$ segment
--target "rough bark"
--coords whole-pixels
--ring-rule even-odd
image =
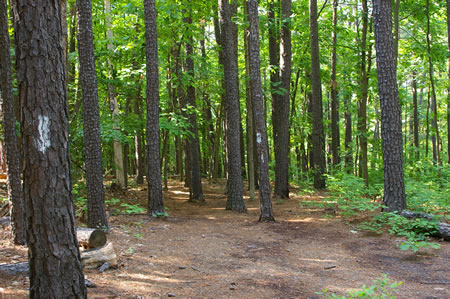
[[[332,21],[333,25],[332,34],[332,46],[331,69],[331,78],[330,82],[331,88],[331,131],[332,137],[331,144],[332,160],[332,164],[336,166],[340,163],[340,143],[339,120],[339,109],[338,90],[336,78],[337,72],[337,21],[338,19],[337,14],[338,4],[338,0],[333,0],[333,14]]]
[[[225,87],[226,117],[227,126],[226,135],[226,140],[228,163],[228,188],[226,209],[246,213],[247,209],[243,200],[243,185],[241,171],[240,138],[240,111],[239,96],[238,69],[236,61],[236,52],[234,48],[233,24],[232,19],[231,6],[228,0],[219,0],[219,13],[221,28],[221,43],[223,52],[224,72]]]
[[[188,82],[186,96],[186,102],[191,108],[189,109],[188,118],[190,125],[190,131],[191,135],[188,138],[190,166],[190,193],[189,200],[192,201],[205,202],[202,187],[200,162],[201,160],[199,146],[199,141],[196,112],[196,93],[194,85],[194,64],[192,56],[194,55],[193,46],[193,38],[191,34],[185,44],[186,58],[186,72],[189,77]],[[184,21],[189,31],[192,25],[192,17],[190,16],[191,12],[185,12],[190,15],[184,18]]]
[[[85,168],[86,184],[88,203],[88,226],[92,228],[107,228],[108,224],[105,211],[101,144],[99,111],[96,67],[94,53],[92,25],[92,9],[90,0],[77,0],[78,18],[78,51],[80,63],[80,77],[83,101],[83,120],[84,142]]]
[[[146,48],[145,46],[146,60],[146,65],[147,87],[146,92],[147,114],[147,158],[148,206],[148,213],[152,215],[164,215],[165,211],[163,201],[161,178],[160,149],[159,114],[159,85],[158,62],[157,28],[156,21],[156,15],[155,0],[144,0],[145,30]]]
[[[279,62],[280,68],[281,94],[277,95],[273,100],[273,104],[272,111],[273,115],[274,141],[275,167],[275,182],[274,195],[281,198],[289,198],[289,141],[290,137],[289,132],[290,87],[291,82],[291,59],[292,55],[291,46],[291,30],[290,26],[291,6],[291,0],[281,0],[281,17],[280,44],[280,51]]]
[[[259,168],[259,188],[260,210],[260,216],[259,221],[275,221],[270,194],[268,156],[267,137],[262,96],[261,79],[260,69],[259,36],[258,11],[258,0],[248,0],[249,17],[249,52],[250,72],[251,92],[253,112],[255,122],[256,142],[257,153]]]
[[[144,150],[143,139],[143,135],[140,129],[136,132],[135,141],[135,146],[136,168],[136,184],[140,184],[139,185],[144,183],[143,177],[145,172],[144,156],[145,148]],[[141,121],[142,119],[142,114],[140,106],[141,99],[140,95],[140,91],[139,94],[135,97],[134,106],[134,111],[138,116]]]
[[[376,56],[378,80],[378,87],[380,100],[381,114],[381,130],[383,145],[384,177],[384,202],[387,211],[401,211],[406,208],[405,190],[403,172],[403,154],[402,137],[401,110],[398,98],[398,91],[392,32],[392,5],[391,1],[377,0],[373,0],[373,8],[375,35]]]
[[[0,95],[3,133],[7,170],[7,187],[10,206],[11,230],[14,243],[22,245],[26,244],[26,229],[24,203],[22,185],[20,174],[20,153],[19,155],[16,127],[16,120],[14,110],[14,103],[12,91],[11,65],[10,52],[10,43],[9,38],[7,8],[6,1],[0,2]]]
[[[17,46],[17,76],[21,109],[22,142],[24,165],[24,193],[26,217],[28,225],[27,232],[27,241],[29,253],[30,275],[30,298],[87,298],[76,236],[74,211],[72,203],[68,143],[67,97],[65,86],[65,58],[61,43],[62,33],[61,24],[60,1],[42,0],[38,2],[25,0],[19,4],[15,2],[15,39]]]
[[[322,91],[320,73],[319,48],[318,26],[317,17],[317,0],[310,0],[310,34],[311,56],[311,69],[312,91],[312,120],[313,124],[312,129],[312,144],[314,153],[313,158],[314,163],[313,167],[314,173],[314,187],[318,189],[324,189],[326,185],[324,173],[326,165],[325,156],[325,142],[323,122]]]

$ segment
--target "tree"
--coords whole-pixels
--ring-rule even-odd
[[[113,141],[114,155],[114,165],[116,177],[116,184],[122,189],[126,189],[126,179],[127,173],[125,173],[123,168],[124,162],[122,146],[121,141],[117,139]],[[115,90],[114,85],[108,82],[108,98],[110,102],[110,107],[114,124],[114,130],[120,131],[119,120],[119,107]],[[106,19],[106,32],[108,44],[107,43],[107,48],[110,53],[112,53],[114,47],[112,41],[113,37],[113,33],[111,27],[111,0],[104,0],[105,13]],[[107,65],[108,63],[108,79],[111,80],[113,79],[113,71],[114,67],[108,54]]]
[[[240,114],[238,77],[237,54],[233,46],[235,44],[233,32],[233,26],[232,19],[231,6],[228,0],[219,0],[219,16],[221,27],[221,43],[223,50],[224,73],[225,87],[226,122],[227,126],[226,135],[226,141],[228,160],[228,196],[226,209],[246,213],[247,209],[243,200],[243,187],[241,167],[240,144]]]
[[[61,5],[59,1],[40,1],[38,6],[34,1],[14,2],[15,39],[17,52],[17,76],[19,95],[21,102],[21,123],[23,158],[24,162],[23,182],[26,217],[28,225],[27,230],[27,238],[30,274],[30,298],[87,298],[76,235],[74,211],[72,203],[68,137],[67,96],[65,85],[65,59],[62,46]]]
[[[450,17],[449,19],[450,13],[450,0],[446,0],[447,24],[447,28],[448,48],[447,57],[448,71],[447,69],[448,75],[448,79],[450,82]],[[450,84],[448,84],[447,89],[447,132],[448,152],[448,162],[450,165]]]
[[[337,18],[338,0],[333,0],[333,12],[332,21],[333,25],[332,32],[332,46],[331,69],[331,78],[330,82],[331,88],[331,129],[332,139],[331,143],[332,159],[332,164],[336,166],[340,163],[340,143],[339,120],[339,107],[338,92],[336,76],[337,74],[337,24],[338,16]]]
[[[187,102],[190,106],[188,114],[188,117],[190,125],[190,134],[188,139],[190,166],[190,200],[193,201],[204,202],[205,200],[203,195],[201,178],[200,159],[200,151],[198,134],[196,114],[195,110],[196,106],[196,97],[194,83],[194,64],[192,56],[193,56],[193,38],[190,33],[185,44],[186,58],[186,70],[189,77],[189,82],[186,94]],[[185,17],[184,21],[188,29],[190,29],[192,25],[192,18],[190,15],[192,12],[185,12],[190,16]]]
[[[359,154],[359,176],[363,178],[367,187],[369,183],[368,172],[367,133],[367,111],[368,89],[368,81],[367,58],[368,54],[367,47],[368,15],[367,0],[362,0],[362,33],[360,46],[361,46],[360,82],[361,90],[360,98],[358,102],[358,120],[357,124],[359,133],[359,145],[360,149]]]
[[[88,226],[94,228],[99,227],[107,229],[108,225],[105,210],[103,180],[100,126],[97,84],[97,78],[93,42],[91,0],[77,0],[78,20],[78,51],[80,63],[80,78],[83,96],[83,118],[84,144],[86,185],[88,201]]]
[[[249,52],[250,72],[251,92],[253,112],[255,123],[256,143],[259,168],[259,187],[260,209],[260,216],[259,221],[274,221],[274,218],[270,196],[269,174],[268,159],[267,134],[266,130],[262,97],[261,80],[260,70],[259,37],[258,10],[258,0],[248,0],[249,22]]]
[[[145,34],[146,44],[145,48],[146,58],[146,65],[147,87],[146,91],[147,113],[147,164],[148,200],[148,214],[160,216],[165,214],[162,191],[161,178],[160,149],[159,120],[159,85],[158,62],[158,53],[157,34],[156,15],[155,0],[144,0],[145,28]]]
[[[310,0],[310,34],[311,56],[311,70],[312,92],[312,117],[313,121],[312,134],[313,159],[314,165],[313,164],[314,176],[314,187],[320,189],[324,189],[326,185],[325,178],[325,166],[326,162],[325,157],[325,141],[323,125],[323,118],[322,95],[320,71],[319,50],[318,24],[317,21],[317,0]]]
[[[406,208],[406,202],[403,172],[403,149],[401,115],[401,110],[398,98],[398,91],[392,29],[392,2],[383,0],[373,0],[373,8],[375,39],[378,82],[381,112],[381,130],[383,146],[384,176],[384,203],[386,207],[386,211],[400,211]]]
[[[291,0],[281,0],[281,15],[282,13],[280,36],[280,73],[281,89],[280,94],[274,97],[272,111],[273,118],[275,167],[275,186],[274,195],[283,198],[289,198],[289,121],[291,70],[291,31],[290,27],[291,5]]]
[[[0,5],[0,94],[2,121],[3,134],[5,143],[5,150],[7,165],[7,178],[8,196],[10,204],[10,210],[12,234],[15,244],[23,245],[26,244],[26,228],[24,212],[24,205],[22,185],[20,174],[20,157],[17,143],[16,124],[16,119],[14,114],[13,103],[10,52],[10,45],[8,27],[7,8],[6,1],[2,1]]]

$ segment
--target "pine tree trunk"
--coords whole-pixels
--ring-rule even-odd
[[[88,226],[92,228],[107,228],[108,226],[105,209],[103,180],[102,159],[100,129],[100,121],[98,99],[97,80],[96,67],[94,53],[92,25],[92,9],[90,0],[77,0],[78,18],[79,16],[78,29],[78,49],[80,65],[80,76],[83,98],[83,120],[84,144],[86,185],[88,201]]]
[[[162,191],[161,180],[160,147],[159,114],[159,101],[160,103],[159,93],[158,53],[156,15],[155,0],[144,0],[145,32],[146,45],[145,49],[146,57],[146,69],[147,85],[146,92],[147,114],[147,158],[148,206],[148,214],[153,215],[160,216],[165,214]]]
[[[413,125],[414,145],[414,151],[415,157],[417,160],[420,158],[419,145],[419,115],[418,111],[417,90],[417,86],[416,75],[414,71],[412,77],[413,107]]]
[[[190,126],[191,135],[188,138],[188,142],[190,158],[190,176],[191,180],[190,189],[190,195],[189,200],[191,201],[206,202],[203,194],[201,178],[201,171],[200,162],[201,160],[199,148],[199,141],[197,123],[195,108],[196,106],[196,97],[194,83],[194,64],[192,56],[194,55],[193,48],[193,38],[191,34],[185,44],[186,56],[186,73],[190,76],[186,94],[187,102],[192,108],[188,115]],[[189,16],[184,18],[184,22],[189,30],[192,25],[192,19],[190,15],[193,12],[188,12]]]
[[[448,65],[448,79],[450,82],[450,0],[446,0],[447,16],[447,25],[448,45],[447,63]],[[450,165],[450,83],[447,88],[447,132],[448,152],[448,162]]]
[[[430,25],[429,4],[429,0],[427,0],[426,5],[427,27],[427,32],[426,36],[427,44],[427,48],[429,67],[429,76],[431,88],[431,107],[432,125],[433,129],[431,133],[433,152],[433,161],[436,163],[441,164],[441,161],[439,147],[440,141],[439,130],[437,122],[437,100],[435,88],[434,77],[434,72],[432,59],[431,48],[431,38]]]
[[[260,210],[260,216],[259,221],[275,221],[273,213],[272,204],[270,196],[268,157],[267,137],[262,96],[260,68],[259,37],[258,12],[258,0],[249,0],[248,5],[249,15],[248,13],[249,23],[249,52],[251,92],[253,112],[255,124],[257,155],[259,164],[259,188]]]
[[[313,122],[312,133],[313,159],[314,163],[313,167],[314,171],[314,187],[318,189],[323,189],[326,187],[325,176],[325,169],[326,165],[325,156],[325,141],[323,123],[323,117],[322,94],[320,72],[319,49],[318,24],[317,23],[317,0],[310,0],[310,33],[311,55],[311,69],[312,91],[312,116]]]
[[[403,172],[403,154],[402,137],[401,110],[398,98],[398,91],[392,31],[392,5],[391,1],[379,0],[373,0],[375,33],[376,57],[377,64],[378,82],[382,121],[381,126],[383,145],[384,175],[384,202],[387,211],[401,211],[406,208],[405,190]]]
[[[345,139],[344,143],[345,151],[345,161],[344,159],[345,164],[345,168],[347,173],[352,173],[353,171],[353,161],[352,138],[352,118],[350,106],[350,100],[346,95],[344,99],[345,111],[344,115],[345,123]]]
[[[367,110],[368,88],[368,78],[366,66],[367,66],[367,55],[366,48],[367,42],[368,20],[368,13],[367,0],[362,0],[362,16],[363,22],[362,26],[361,49],[361,67],[360,71],[361,89],[361,94],[360,99],[358,102],[358,120],[359,142],[359,176],[363,178],[367,186],[369,185],[368,176],[368,164],[367,141]]]
[[[8,26],[7,4],[5,0],[0,3],[0,94],[2,121],[2,132],[4,140],[4,148],[6,157],[8,198],[10,203],[10,211],[12,234],[15,244],[23,245],[26,244],[26,228],[24,202],[22,184],[20,174],[20,153],[18,149],[18,142],[16,130],[16,120],[14,110],[14,103],[12,91],[11,63],[10,52],[10,44]]]
[[[254,139],[254,121],[252,103],[251,93],[250,78],[250,68],[249,45],[249,27],[247,26],[244,30],[244,41],[245,53],[246,77],[246,98],[247,120],[246,119],[247,126],[246,130],[247,152],[248,176],[248,184],[250,195],[250,199],[252,202],[255,198],[255,174],[254,151],[255,144]],[[243,0],[244,12],[245,15],[248,16],[248,0]]]
[[[221,36],[223,51],[225,90],[226,112],[226,120],[227,124],[226,137],[228,163],[228,196],[226,209],[246,213],[247,209],[243,200],[243,186],[241,168],[240,143],[240,113],[239,94],[238,71],[237,61],[235,47],[234,31],[232,20],[231,6],[228,0],[219,0],[219,11],[221,27]]]
[[[331,125],[332,143],[331,147],[332,157],[332,164],[335,166],[340,163],[340,141],[339,118],[339,100],[337,95],[338,93],[336,77],[337,73],[336,65],[337,65],[337,19],[338,0],[333,0],[333,17],[332,46],[331,69],[331,83],[330,81],[331,89]]]
[[[289,198],[289,143],[290,139],[289,130],[290,87],[291,83],[291,58],[292,54],[291,47],[291,28],[290,24],[291,8],[291,0],[281,0],[281,12],[280,51],[280,68],[281,94],[274,98],[273,107],[274,146],[275,160],[275,186],[274,195],[281,198]]]
[[[24,162],[23,183],[27,226],[27,239],[30,270],[30,298],[87,298],[76,235],[74,211],[72,202],[68,136],[67,101],[65,70],[65,59],[61,41],[62,35],[60,1],[41,1],[38,6],[34,1],[14,2],[15,27],[17,56],[17,78],[22,115],[21,122],[23,156]]]
[[[114,163],[116,178],[116,184],[122,189],[126,189],[127,187],[125,178],[125,174],[123,168],[123,151],[121,142],[118,140],[113,140],[114,158]],[[119,123],[119,107],[117,99],[115,92],[114,87],[111,83],[108,83],[108,95],[110,103],[110,107],[114,124],[113,130],[120,131]],[[111,29],[111,0],[104,0],[105,9],[107,37],[108,43],[107,47],[108,51],[113,52],[113,46],[112,41],[113,37],[113,33]],[[112,73],[113,66],[110,60],[107,58],[107,62],[110,73],[108,74],[109,80],[113,80],[113,71]]]

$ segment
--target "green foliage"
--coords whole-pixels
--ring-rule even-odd
[[[346,217],[353,217],[357,215],[361,212],[374,211],[381,208],[381,205],[376,201],[380,186],[376,185],[367,188],[364,182],[361,178],[341,172],[333,176],[328,176],[328,180],[329,192],[324,200],[320,201],[302,201],[300,204],[305,207],[332,209],[338,211],[339,215]]]
[[[84,183],[85,182],[79,182],[75,183],[72,188],[73,200],[75,208],[75,212],[77,217],[81,217],[82,215],[86,215],[87,211],[87,199],[85,195],[86,193],[86,187]]]
[[[419,218],[411,220],[395,213],[389,212],[391,213],[381,213],[373,217],[372,221],[364,222],[357,227],[360,229],[377,233],[381,233],[386,228],[390,234],[406,237],[404,238],[408,239],[397,246],[402,250],[411,250],[415,253],[422,248],[432,248],[437,249],[441,246],[438,243],[428,242],[427,238],[437,231],[439,223],[438,220],[430,220]]]
[[[341,296],[333,293],[328,295],[328,290],[326,289],[321,292],[315,292],[319,295],[323,295],[327,298],[349,299],[354,298],[369,298],[378,299],[395,298],[394,293],[398,287],[402,285],[402,282],[393,282],[392,284],[386,274],[382,274],[384,275],[380,278],[373,280],[373,284],[369,286],[363,285],[360,290],[350,291],[346,293],[346,295]]]

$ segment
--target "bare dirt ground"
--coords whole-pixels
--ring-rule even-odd
[[[341,218],[324,218],[324,211],[301,208],[299,202],[306,199],[321,200],[321,194],[306,196],[296,195],[294,189],[290,200],[274,201],[276,223],[258,223],[259,202],[246,200],[248,214],[239,214],[225,210],[224,183],[204,183],[205,205],[187,202],[189,190],[176,181],[170,181],[169,189],[164,195],[170,217],[166,219],[151,218],[145,215],[121,215],[108,217],[112,228],[107,240],[113,243],[119,259],[119,267],[102,273],[95,270],[85,270],[85,276],[97,286],[88,290],[89,298],[163,298],[175,296],[179,298],[324,298],[314,293],[326,289],[341,295],[352,289],[359,289],[363,284],[371,285],[373,280],[387,274],[391,281],[404,282],[396,291],[396,298],[450,298],[450,244],[442,242],[440,250],[425,250],[415,254],[399,250],[395,245],[402,241],[398,237],[386,235],[371,236],[355,230]],[[28,278],[24,276],[7,277],[0,274],[0,298],[27,298]],[[6,228],[0,228],[0,264],[26,261],[26,248],[12,245],[7,238]],[[145,186],[139,186],[124,193],[108,194],[129,203],[146,206],[147,194]]]

